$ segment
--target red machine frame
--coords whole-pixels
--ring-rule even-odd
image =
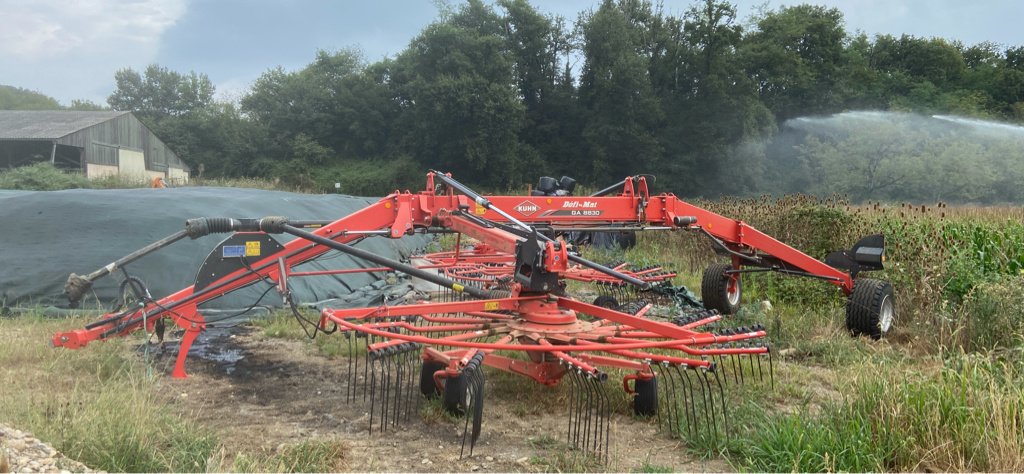
[[[599,197],[561,196],[494,196],[485,198],[457,193],[450,176],[428,173],[425,190],[418,193],[396,192],[363,209],[325,225],[308,234],[324,240],[320,243],[301,237],[284,244],[281,251],[252,262],[252,266],[226,274],[199,291],[194,285],[159,299],[148,301],[135,310],[108,314],[83,329],[55,334],[52,342],[56,346],[75,349],[94,341],[143,329],[151,332],[159,319],[168,318],[185,332],[172,376],[186,377],[185,362],[190,345],[207,324],[197,305],[269,277],[284,289],[286,277],[308,275],[312,272],[291,272],[291,268],[332,250],[326,243],[348,244],[373,232],[395,239],[420,229],[444,229],[466,235],[489,245],[484,257],[511,262],[518,246],[526,237],[488,223],[509,223],[507,210],[520,222],[566,228],[621,224],[636,228],[662,228],[668,230],[698,230],[711,236],[732,259],[732,269],[739,270],[745,265],[768,266],[824,279],[850,294],[854,287],[852,274],[826,264],[771,237],[741,221],[730,219],[688,203],[671,194],[650,195],[644,176],[625,180],[619,195]],[[424,357],[448,362],[457,359],[464,364],[478,352],[511,349],[533,353],[548,353],[568,366],[599,374],[594,365],[624,367],[649,375],[651,362],[683,363],[700,368],[710,364],[700,356],[764,352],[768,348],[700,348],[706,346],[764,337],[763,330],[723,336],[697,331],[698,324],[679,326],[580,302],[560,295],[528,293],[518,284],[505,297],[456,302],[324,311],[319,323],[388,338],[369,350],[377,350],[404,343],[439,343],[460,348],[446,353],[427,347]],[[478,332],[480,326],[509,318],[494,311],[513,311],[523,316],[515,325],[504,324],[505,335],[496,342],[477,343],[451,338],[441,340],[415,334],[422,330],[401,322],[370,322],[381,318],[454,312],[467,313],[471,318],[459,320],[460,329]],[[487,365],[526,375],[542,383],[555,384],[563,373],[545,356],[528,363],[492,354],[485,359]],[[570,275],[570,257],[564,244],[542,243],[545,272]],[[543,344],[510,344],[533,329],[548,329]],[[656,355],[638,350],[656,348],[678,349],[696,358]],[[616,323],[606,328],[578,320],[576,311]],[[603,343],[572,337],[581,332],[601,335]],[[551,325],[576,325],[565,330],[565,338],[550,330]],[[385,329],[398,326],[413,334],[399,334]],[[738,283],[739,273],[728,274],[730,286]],[[431,263],[431,269],[449,265],[441,261]],[[261,222],[248,230],[267,230]],[[480,321],[472,321],[473,314],[487,316]],[[460,292],[466,288],[457,283],[451,288]],[[595,355],[598,351],[624,358]],[[448,372],[458,370],[454,362]],[[280,232],[280,220],[273,231]]]

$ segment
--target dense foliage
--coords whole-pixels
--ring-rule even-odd
[[[699,0],[678,17],[647,0],[604,0],[571,22],[541,13],[525,0],[498,0],[493,7],[480,0],[470,0],[455,7],[447,7],[396,57],[367,64],[357,50],[319,51],[311,63],[297,72],[274,67],[263,74],[237,103],[215,102],[213,85],[204,74],[182,74],[154,65],[142,72],[119,70],[110,106],[134,111],[204,177],[278,177],[286,184],[318,189],[343,180],[356,187],[345,191],[378,193],[420,185],[420,173],[430,168],[454,171],[464,181],[493,191],[533,181],[541,174],[569,174],[597,188],[633,173],[657,173],[660,188],[688,196],[800,191],[818,193],[840,190],[855,200],[871,198],[978,202],[1021,201],[1024,197],[1014,184],[1024,173],[1024,129],[1009,127],[1009,138],[990,146],[984,137],[929,132],[879,123],[872,131],[838,134],[794,126],[794,119],[853,110],[877,110],[966,116],[1012,122],[1024,122],[1024,46],[968,45],[936,38],[847,33],[840,10],[808,4],[762,11],[741,23],[734,5],[718,0]]]

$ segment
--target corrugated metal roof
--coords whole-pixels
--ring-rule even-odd
[[[37,140],[50,140],[57,139],[78,131],[115,118],[131,112],[107,111],[20,111],[0,110],[0,140],[14,140],[18,139]]]

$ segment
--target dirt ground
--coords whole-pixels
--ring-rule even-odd
[[[551,397],[552,407],[525,414],[513,391],[491,391],[485,399],[482,432],[472,456],[460,456],[463,425],[442,417],[422,416],[415,410],[408,420],[380,434],[378,421],[374,421],[374,432],[369,434],[369,405],[361,401],[346,403],[347,359],[315,355],[306,342],[263,337],[260,329],[244,326],[207,334],[190,357],[187,366],[190,377],[184,380],[166,380],[166,394],[184,415],[198,415],[200,422],[219,433],[228,467],[236,453],[272,453],[284,446],[312,439],[340,440],[349,448],[346,465],[349,471],[402,472],[535,472],[574,468],[554,459],[564,454],[565,445],[554,440],[565,439],[569,412],[556,397]],[[613,472],[652,470],[719,472],[733,470],[721,459],[701,460],[690,454],[680,442],[659,431],[655,421],[637,420],[622,413],[612,414],[609,463],[597,469]],[[522,390],[548,390],[523,378]],[[163,356],[168,363],[174,363],[171,349]],[[178,344],[167,342],[168,349]]]

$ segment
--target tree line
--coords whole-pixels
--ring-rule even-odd
[[[734,5],[720,0],[697,1],[680,15],[673,15],[647,0],[605,0],[572,20],[542,13],[525,0],[471,1],[441,8],[437,19],[425,28],[395,57],[367,63],[356,49],[317,52],[314,61],[299,70],[269,69],[235,102],[214,101],[214,86],[206,75],[192,72],[185,74],[154,65],[141,72],[125,69],[115,73],[116,89],[107,101],[113,109],[133,111],[203,177],[272,177],[292,185],[327,190],[340,181],[346,193],[381,194],[397,188],[418,188],[427,169],[451,170],[462,181],[497,191],[535,181],[539,175],[569,175],[596,188],[638,172],[658,175],[657,188],[687,196],[789,191],[801,179],[812,180],[813,189],[830,189],[822,179],[851,179],[838,171],[814,175],[813,163],[789,173],[764,154],[787,119],[853,110],[892,110],[927,114],[942,113],[1024,123],[1024,46],[1003,47],[990,43],[970,45],[938,38],[847,33],[840,10],[809,4],[763,10],[742,22]],[[789,149],[795,156],[822,146],[820,141]],[[955,174],[955,164],[939,167]]]

